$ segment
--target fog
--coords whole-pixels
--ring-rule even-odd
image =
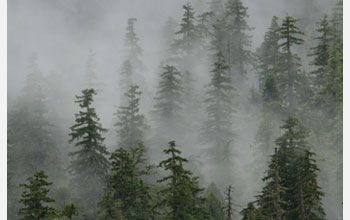
[[[159,78],[161,63],[166,62],[162,53],[166,49],[163,44],[162,33],[169,18],[180,24],[184,11],[182,6],[190,1],[197,16],[209,10],[209,3],[205,0],[54,0],[10,0],[8,6],[8,111],[14,107],[25,83],[28,72],[29,57],[37,53],[37,63],[48,84],[51,94],[46,104],[50,112],[58,112],[54,115],[49,115],[55,126],[61,132],[58,145],[61,149],[64,161],[69,162],[67,152],[72,151],[72,145],[68,144],[69,127],[74,124],[74,115],[79,109],[74,100],[86,86],[84,79],[89,52],[94,54],[96,63],[96,77],[98,86],[95,106],[103,127],[108,128],[105,144],[111,150],[116,149],[116,136],[114,126],[116,119],[114,114],[121,103],[120,99],[122,95],[118,84],[122,62],[125,55],[124,44],[128,18],[137,18],[134,27],[143,53],[140,59],[146,67],[141,73],[145,81],[140,108],[151,128],[148,134],[147,144],[151,145],[156,142],[150,140],[157,134],[154,128],[156,127],[152,114]],[[249,33],[252,37],[251,51],[254,52],[264,39],[264,35],[270,25],[272,16],[278,16],[281,20],[288,15],[299,18],[305,33],[305,38],[312,39],[315,32],[316,22],[326,13],[330,14],[336,0],[251,0],[246,0],[242,2],[248,9],[248,25],[254,28]],[[262,181],[263,173],[256,177],[252,171],[254,164],[253,157],[256,133],[260,118],[260,113],[256,107],[247,102],[240,105],[236,114],[234,130],[237,136],[232,153],[233,177],[228,177],[236,190],[240,209],[253,199],[263,185]],[[201,184],[206,186],[213,181],[219,182],[220,190],[224,189],[226,178],[212,172],[212,164],[203,150],[208,146],[201,144],[199,132],[186,135],[183,140],[176,140],[186,157],[194,157],[200,165],[190,166],[199,168],[194,173],[201,176]],[[209,73],[212,68],[211,52],[209,51],[204,62],[193,60],[197,92],[205,94],[205,85],[210,81]],[[257,75],[252,67],[248,68],[247,82],[239,90],[239,100],[248,100],[251,87],[257,88]],[[328,206],[326,210],[328,219],[340,218],[341,205],[335,204],[331,208],[333,201],[340,202],[341,198],[330,198],[326,192],[325,202]],[[307,55],[313,40],[297,48],[303,59],[302,64],[303,69],[308,71],[310,59]],[[165,156],[148,145],[153,162],[158,163]],[[197,112],[199,120],[205,117],[205,110]],[[194,127],[199,127],[201,123],[196,121]],[[267,170],[266,164],[260,169]],[[188,116],[188,121],[193,116]]]

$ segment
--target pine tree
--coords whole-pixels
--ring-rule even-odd
[[[62,212],[62,216],[64,216],[68,218],[70,220],[72,220],[73,216],[77,216],[78,214],[78,212],[76,207],[73,202],[72,204],[66,205],[63,210]]]
[[[305,149],[305,154],[301,158],[301,163],[299,169],[297,187],[295,187],[295,195],[297,195],[299,203],[298,207],[300,219],[321,220],[325,219],[325,213],[322,206],[322,198],[324,194],[321,189],[317,182],[317,173],[319,169],[316,164],[316,160],[314,159],[315,153]]]
[[[231,79],[228,72],[229,66],[226,64],[225,59],[222,53],[217,53],[217,60],[214,64],[214,69],[212,70],[211,81],[208,86],[207,97],[205,100],[205,104],[207,104],[207,112],[208,118],[206,122],[205,120],[203,135],[206,142],[212,144],[212,152],[215,160],[221,160],[225,155],[225,148],[232,140],[233,135],[232,130],[232,113],[235,111],[232,99],[233,101],[235,91],[233,85],[232,87]]]
[[[46,179],[49,177],[42,171],[40,171],[35,173],[32,177],[27,178],[28,184],[20,184],[25,190],[22,194],[21,198],[19,202],[23,204],[23,208],[19,209],[19,214],[23,217],[19,220],[42,220],[51,219],[58,216],[58,211],[48,205],[55,201],[48,196],[49,191],[48,186],[52,185],[52,182],[48,182]]]
[[[278,63],[280,55],[279,46],[278,42],[280,38],[278,31],[279,29],[278,21],[278,17],[273,16],[269,30],[265,33],[264,40],[260,47],[257,50],[255,55],[257,59],[257,63],[256,67],[258,71],[259,89],[262,93],[264,86],[266,77],[269,73],[272,74],[276,72],[278,67]]]
[[[125,48],[125,59],[129,61],[134,69],[136,70],[134,71],[140,71],[145,69],[145,67],[141,60],[140,59],[140,55],[141,57],[143,53],[143,49],[139,46],[139,39],[136,34],[134,28],[135,22],[138,20],[135,18],[129,18],[126,30],[124,46]]]
[[[224,212],[224,203],[223,205],[224,200],[221,195],[221,192],[219,191],[214,183],[211,183],[206,189],[204,194],[205,196],[205,200],[209,216],[214,220],[224,220],[225,213]]]
[[[242,220],[255,220],[259,219],[259,213],[255,206],[254,207],[254,203],[250,202],[249,202],[246,208],[241,211],[240,213],[243,217]]]
[[[257,203],[259,206],[259,215],[263,216],[268,219],[269,218],[279,220],[281,220],[283,215],[284,211],[282,207],[286,202],[281,199],[281,195],[285,192],[285,188],[281,186],[281,179],[279,173],[280,168],[279,163],[278,151],[276,147],[275,149],[274,155],[271,156],[271,160],[269,165],[269,169],[266,176],[263,179],[264,182],[267,182],[265,186],[262,191],[261,195],[259,195]]]
[[[323,79],[324,81],[324,75],[325,67],[329,58],[329,49],[331,41],[331,31],[327,15],[325,15],[322,20],[317,23],[320,27],[316,30],[320,35],[314,39],[318,41],[318,45],[312,48],[311,47],[312,53],[309,55],[314,57],[313,62],[312,60],[311,65],[315,66],[317,69],[311,72],[314,76],[314,86],[316,90],[323,86],[324,84]]]
[[[163,67],[164,72],[161,75],[161,79],[158,86],[157,95],[155,99],[157,103],[154,105],[155,110],[155,114],[157,114],[158,120],[164,122],[164,124],[171,124],[166,122],[174,121],[177,116],[179,116],[180,112],[182,108],[182,95],[183,91],[182,84],[182,74],[173,66],[167,65]]]
[[[193,51],[195,48],[197,38],[199,37],[198,34],[197,26],[195,24],[195,13],[193,8],[190,3],[186,3],[188,4],[182,6],[185,11],[180,25],[181,27],[179,31],[175,32],[175,34],[180,35],[179,39],[175,40],[173,47],[178,49],[181,50],[176,52],[185,56],[193,55]]]
[[[299,69],[300,65],[300,59],[297,55],[292,53],[292,45],[299,45],[303,43],[303,39],[299,38],[298,39],[298,35],[303,35],[303,32],[295,25],[298,20],[288,15],[283,21],[281,26],[279,30],[280,40],[281,42],[279,46],[282,50],[280,61],[279,72],[278,76],[279,84],[279,89],[283,95],[283,99],[285,107],[289,116],[295,115],[301,94],[299,93],[302,79],[302,77]]]
[[[81,96],[76,96],[76,103],[78,103],[81,109],[75,119],[76,124],[71,127],[70,139],[70,143],[74,142],[78,150],[69,154],[73,159],[71,162],[70,167],[73,177],[72,183],[78,197],[82,199],[81,202],[83,205],[86,219],[95,219],[96,217],[95,210],[97,206],[97,199],[102,193],[101,189],[103,188],[109,164],[107,158],[108,152],[106,148],[103,144],[104,139],[101,133],[106,132],[106,129],[102,128],[99,122],[99,118],[96,113],[94,107],[92,107],[93,97],[96,93],[94,89],[84,89]]]
[[[126,103],[126,105],[120,106],[116,114],[118,119],[117,123],[114,125],[117,127],[118,145],[126,149],[129,149],[133,147],[136,147],[138,143],[144,141],[144,133],[148,126],[146,125],[145,116],[140,113],[139,105],[140,99],[142,92],[139,91],[139,87],[136,85],[131,85],[128,90],[124,95]]]
[[[168,148],[163,151],[171,156],[169,158],[160,162],[159,167],[163,167],[166,171],[170,171],[172,173],[165,177],[158,180],[159,183],[166,182],[166,187],[160,191],[160,195],[164,197],[156,206],[166,206],[169,210],[166,214],[165,218],[173,220],[194,219],[208,219],[209,217],[205,209],[204,202],[201,196],[202,189],[198,187],[197,178],[192,177],[192,173],[184,168],[183,164],[189,161],[181,156],[180,157],[181,151],[176,148],[175,141],[171,141]]]
[[[283,218],[290,219],[298,219],[299,215],[298,207],[299,201],[295,196],[296,183],[298,183],[298,172],[301,161],[300,162],[300,157],[303,153],[303,151],[309,149],[310,146],[306,139],[307,139],[309,135],[309,131],[302,125],[300,123],[298,119],[294,117],[288,117],[281,128],[285,130],[283,135],[276,139],[276,144],[279,148],[278,152],[279,166],[280,166],[279,173],[281,180],[280,185],[286,189],[285,192],[281,196],[281,201],[287,201],[286,203],[281,205],[282,209],[286,211]]]
[[[251,36],[246,33],[252,29],[247,23],[246,19],[248,18],[247,9],[243,4],[241,0],[227,0],[225,14],[227,21],[227,30],[229,34],[229,38],[227,43],[229,52],[226,56],[228,65],[231,65],[231,75],[236,82],[238,83],[242,82],[245,78],[247,73],[246,70],[246,65],[250,63],[251,57],[249,49],[251,45]]]
[[[101,210],[104,214],[104,217],[108,213],[122,220],[121,216],[126,219],[133,219],[137,220],[150,219],[152,215],[151,206],[151,198],[148,185],[140,178],[149,172],[144,169],[140,170],[139,163],[144,164],[145,161],[141,161],[144,155],[144,151],[138,151],[137,155],[130,153],[122,148],[118,148],[110,157],[111,163],[111,172],[109,176],[108,187],[105,192],[101,205]],[[115,204],[115,206],[111,208],[111,204]],[[111,219],[109,218],[101,218],[104,219]],[[143,147],[142,145],[138,147]],[[120,213],[117,211],[120,210]]]

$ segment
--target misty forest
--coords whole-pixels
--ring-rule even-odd
[[[37,0],[10,0],[8,4],[8,74],[7,167],[7,219],[12,220],[236,220],[343,220],[343,2],[338,0],[155,0],[151,1]]]

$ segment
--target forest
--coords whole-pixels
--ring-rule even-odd
[[[343,219],[343,0],[304,1],[270,0],[262,1],[228,0],[146,1],[74,1],[14,0],[8,2],[9,22],[7,144],[7,220],[271,220],[332,220]]]

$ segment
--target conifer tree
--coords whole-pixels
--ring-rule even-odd
[[[259,212],[256,208],[253,202],[249,202],[246,208],[241,211],[240,213],[243,217],[242,220],[255,220],[260,219],[259,216]]]
[[[226,56],[227,62],[231,67],[231,75],[236,82],[238,83],[245,79],[247,73],[246,70],[246,65],[250,63],[251,57],[249,49],[251,42],[251,36],[246,33],[252,29],[247,23],[246,19],[248,18],[247,9],[243,4],[241,0],[228,0],[226,4],[225,17],[227,20],[227,30],[229,34],[229,38],[227,43],[229,52]]]
[[[319,34],[320,35],[314,39],[318,41],[318,43],[315,47],[311,48],[312,52],[309,56],[313,56],[313,60],[311,63],[311,65],[315,66],[317,69],[311,72],[314,76],[314,86],[316,90],[317,90],[324,85],[323,81],[325,77],[324,76],[325,67],[329,58],[329,49],[331,42],[331,27],[330,29],[328,18],[326,14],[321,21],[317,22],[318,26],[320,27],[316,30]]]
[[[258,69],[259,89],[262,93],[264,86],[266,77],[270,73],[276,73],[278,67],[278,63],[280,55],[278,42],[280,38],[278,31],[279,29],[278,21],[278,17],[273,16],[270,26],[268,30],[265,34],[263,42],[256,52],[257,63],[256,68]]]
[[[213,154],[215,160],[221,160],[225,155],[225,148],[232,140],[233,135],[232,130],[232,114],[235,110],[233,100],[235,91],[233,85],[232,87],[231,79],[228,72],[229,66],[226,64],[225,59],[222,53],[217,53],[217,60],[214,64],[214,69],[212,70],[211,81],[208,86],[207,97],[205,100],[205,104],[207,104],[207,112],[208,118],[206,122],[205,120],[203,135],[206,142],[212,144],[212,149],[211,153]]]
[[[299,199],[294,196],[295,194],[296,183],[298,183],[298,171],[301,163],[300,158],[302,155],[304,150],[308,150],[310,146],[306,139],[309,135],[309,131],[302,125],[300,123],[298,119],[294,117],[288,117],[281,128],[285,130],[283,135],[276,139],[276,144],[279,148],[278,152],[279,175],[281,180],[280,185],[285,188],[285,192],[281,196],[281,201],[288,201],[280,206],[285,211],[284,218],[289,219],[298,219],[299,215],[298,207]]]
[[[21,216],[20,220],[42,220],[51,219],[58,216],[58,211],[53,208],[48,204],[54,202],[54,200],[48,196],[49,191],[48,187],[53,183],[47,181],[48,176],[42,171],[40,171],[35,173],[32,177],[27,178],[28,183],[19,185],[25,189],[23,193],[19,202],[23,204],[24,207],[19,209],[19,213],[22,217]]]
[[[109,176],[108,187],[105,192],[103,199],[100,205],[101,212],[105,213],[101,219],[112,219],[106,216],[114,216],[118,219],[133,219],[137,220],[150,219],[152,215],[151,198],[148,185],[140,178],[149,172],[146,170],[141,170],[138,166],[139,163],[144,163],[144,161],[140,161],[140,158],[143,158],[143,153],[136,155],[130,153],[122,148],[118,148],[110,157],[111,163],[111,172]],[[110,205],[114,203],[114,207]]]
[[[179,39],[175,40],[173,47],[179,49],[178,53],[181,54],[183,53],[184,56],[188,56],[193,54],[193,50],[195,49],[196,40],[198,39],[198,32],[197,27],[195,23],[195,13],[193,8],[190,3],[186,3],[188,4],[182,6],[185,11],[180,25],[181,27],[179,31],[175,32],[175,34],[180,35]]]
[[[206,189],[204,194],[205,196],[205,201],[206,203],[209,216],[214,220],[224,220],[225,213],[224,212],[224,203],[223,205],[224,200],[221,195],[220,191],[219,191],[214,183],[211,183]]]
[[[292,53],[292,45],[299,45],[303,43],[303,39],[299,38],[298,39],[298,35],[303,35],[303,32],[295,25],[298,20],[288,15],[283,21],[281,26],[279,30],[280,40],[281,42],[279,46],[282,49],[280,61],[278,78],[279,80],[279,89],[283,95],[283,99],[285,107],[289,116],[295,115],[301,94],[300,93],[301,86],[303,78],[299,69],[300,65],[300,59],[297,55]]]
[[[145,67],[141,60],[140,59],[140,55],[141,57],[143,53],[143,49],[139,46],[139,39],[135,32],[134,27],[136,21],[137,23],[137,18],[129,18],[128,21],[126,31],[124,44],[125,50],[125,59],[129,61],[134,69],[137,71],[142,71]]]
[[[75,207],[74,203],[72,203],[70,204],[65,206],[62,212],[62,216],[66,216],[69,220],[72,220],[73,216],[77,216],[78,214],[78,212],[76,206]]]
[[[126,149],[129,149],[133,147],[136,147],[138,143],[144,141],[144,133],[148,126],[146,125],[145,116],[140,113],[139,105],[140,99],[142,92],[139,91],[139,87],[136,85],[131,85],[128,90],[124,95],[126,104],[119,107],[119,108],[116,114],[118,119],[117,123],[114,125],[117,127],[118,145]]]
[[[275,149],[274,155],[271,156],[271,161],[269,165],[269,169],[266,176],[263,179],[264,182],[267,182],[262,191],[261,195],[259,195],[257,203],[259,206],[259,215],[263,216],[268,219],[269,218],[279,220],[281,220],[284,212],[282,206],[287,203],[281,199],[281,195],[285,192],[285,188],[281,186],[281,179],[279,173],[280,168],[279,163],[278,151],[276,147]]]
[[[325,213],[322,206],[322,198],[324,194],[321,189],[317,182],[317,173],[320,169],[317,167],[316,160],[313,158],[316,154],[306,149],[304,154],[301,158],[301,163],[299,168],[298,177],[297,187],[295,187],[295,191],[294,195],[298,196],[298,207],[300,219],[321,220],[325,220]]]
[[[171,141],[168,148],[164,150],[164,153],[169,154],[169,158],[160,162],[159,167],[163,167],[166,171],[170,171],[172,173],[165,177],[158,180],[159,183],[166,182],[166,187],[160,191],[160,195],[164,197],[156,206],[166,206],[169,210],[166,214],[165,218],[173,220],[194,219],[208,219],[209,217],[205,209],[204,202],[201,196],[202,189],[198,187],[197,178],[192,177],[192,173],[183,167],[184,163],[188,162],[188,160],[180,156],[181,151],[176,148],[175,141]]]
[[[87,219],[95,219],[96,215],[95,210],[97,206],[97,199],[101,195],[108,169],[109,163],[106,157],[109,154],[106,148],[103,144],[104,139],[101,134],[106,131],[99,122],[99,118],[96,113],[94,107],[92,107],[93,97],[96,93],[94,89],[84,89],[81,96],[76,96],[76,103],[78,103],[81,109],[75,119],[76,124],[71,127],[70,139],[70,143],[74,142],[75,147],[79,149],[68,154],[73,158],[70,165],[70,170],[73,176],[72,184],[77,194],[80,198],[84,198],[81,202],[85,212],[82,216]]]
[[[161,78],[159,83],[156,98],[155,96],[156,103],[154,107],[159,121],[170,122],[174,120],[179,115],[182,108],[182,96],[183,92],[182,83],[182,74],[173,66],[167,65],[163,67],[164,72],[161,74]],[[167,122],[163,124],[168,124]]]

